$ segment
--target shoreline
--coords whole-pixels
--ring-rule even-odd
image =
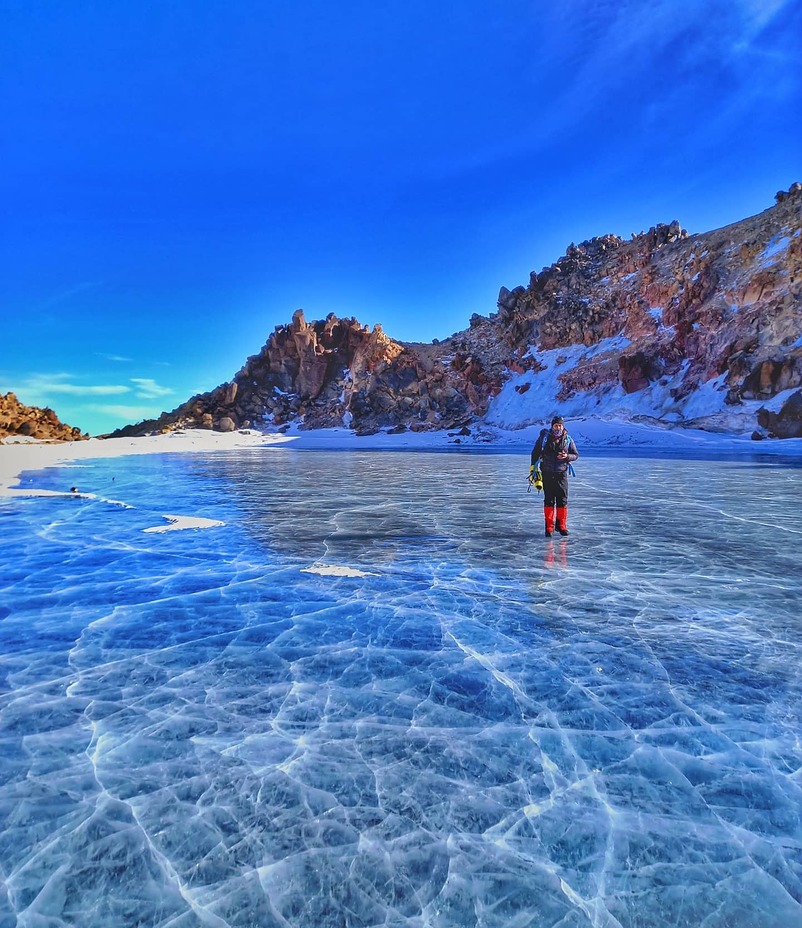
[[[103,439],[97,438],[71,442],[10,439],[0,439],[0,497],[22,497],[71,494],[45,490],[23,489],[16,486],[22,473],[67,465],[76,461],[161,453],[202,453],[278,447],[306,450],[353,451],[357,450],[397,451],[528,452],[543,426],[532,426],[512,432],[478,426],[473,428],[469,437],[453,432],[409,432],[393,435],[382,432],[369,436],[357,436],[346,428],[308,431],[291,429],[284,433],[265,433],[249,430],[225,433],[202,430],[183,430],[147,437]],[[568,430],[577,442],[581,455],[585,451],[638,454],[646,452],[676,455],[756,455],[802,457],[802,439],[768,439],[758,442],[745,437],[687,430],[670,430],[628,422],[578,419],[568,422]]]

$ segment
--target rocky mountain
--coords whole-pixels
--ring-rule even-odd
[[[473,315],[466,330],[431,344],[395,342],[377,326],[371,331],[352,318],[307,322],[299,309],[289,325],[276,327],[263,348],[228,382],[153,420],[119,430],[115,435],[142,434],[188,426],[228,431],[243,427],[284,427],[295,421],[302,428],[346,426],[364,434],[381,430],[460,429],[479,422],[515,429],[545,419],[558,409],[568,415],[623,416],[662,424],[785,437],[802,435],[802,183],[776,195],[776,205],[757,215],[709,233],[691,235],[675,221],[625,239],[610,234],[571,246],[556,263],[531,276],[528,285],[500,291],[497,311],[488,316]]]
[[[501,388],[504,352],[498,350],[498,361],[492,374],[485,371],[485,364],[471,355],[468,340],[455,338],[439,345],[407,345],[391,340],[378,324],[372,331],[353,319],[339,319],[332,314],[324,321],[307,323],[301,310],[297,310],[290,324],[277,327],[259,353],[249,358],[230,383],[223,384],[207,394],[199,395],[159,418],[118,430],[113,437],[190,427],[230,431],[242,427],[278,427],[297,421],[304,429],[348,425],[363,435],[387,428],[416,430],[459,427],[483,414],[493,393]]]
[[[12,436],[18,436],[57,441],[69,441],[87,439],[90,435],[81,433],[80,429],[68,426],[60,421],[52,409],[26,406],[19,402],[15,394],[10,392],[0,396],[0,439]]]

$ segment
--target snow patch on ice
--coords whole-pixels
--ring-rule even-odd
[[[223,526],[225,523],[221,521],[207,518],[171,515],[164,514],[163,518],[169,521],[169,525],[150,527],[142,530],[146,533],[163,533],[168,531],[194,529],[202,529]]]
[[[323,576],[331,576],[361,578],[372,576],[378,576],[378,574],[350,567],[338,565],[315,565],[305,568],[301,568],[301,572],[316,574]]]

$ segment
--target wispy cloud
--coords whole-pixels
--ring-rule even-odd
[[[38,309],[44,309],[68,302],[73,298],[84,292],[94,289],[103,285],[104,281],[84,281],[63,290],[57,292],[40,303]]]
[[[109,361],[121,363],[127,362],[130,363],[133,359],[123,356],[107,353],[100,352],[96,352],[96,356],[97,356]]]
[[[172,394],[175,390],[157,384],[155,380],[148,378],[131,378],[131,382],[135,384],[137,397],[144,399],[155,399]]]
[[[552,48],[543,50],[538,78],[549,84],[557,74],[562,79],[554,88],[553,104],[541,117],[550,131],[576,124],[582,115],[616,104],[616,95],[623,90],[625,102],[632,89],[642,86],[659,106],[665,99],[673,104],[678,94],[689,105],[699,94],[711,93],[726,100],[739,95],[742,87],[732,85],[735,76],[745,84],[756,83],[766,93],[777,77],[777,67],[756,67],[750,53],[763,58],[755,40],[796,0],[717,0],[713,2],[677,4],[676,0],[654,0],[646,5],[640,0],[600,0],[593,5],[578,1],[556,6],[545,14],[544,31],[553,37]],[[654,61],[666,62],[665,81],[654,80]]]
[[[85,385],[65,383],[53,383],[48,386],[49,392],[60,394],[68,394],[76,396],[94,396],[117,395],[131,392],[131,388],[123,385]]]
[[[175,393],[173,389],[157,383],[154,379],[142,377],[130,378],[129,383],[110,383],[100,384],[87,382],[87,378],[63,372],[46,374],[35,374],[16,381],[4,378],[5,389],[10,389],[24,402],[30,405],[41,406],[58,404],[60,398],[73,397],[77,402],[103,397],[122,396],[128,394],[140,401],[153,401]],[[128,418],[147,418],[158,414],[153,405],[125,405],[105,406],[81,404],[81,408]]]
[[[645,135],[661,135],[677,124],[670,149],[691,148],[694,140],[713,147],[724,130],[732,134],[741,123],[748,124],[768,106],[795,104],[800,91],[796,32],[789,28],[767,39],[799,0],[712,0],[681,3],[676,0],[595,0],[567,0],[553,4],[539,4],[531,25],[532,42],[526,47],[514,45],[521,76],[521,99],[527,98],[537,117],[516,127],[515,134],[505,133],[455,152],[439,168],[450,176],[560,146],[563,140],[587,131],[590,164],[609,157],[614,165],[623,165]],[[631,132],[611,146],[598,129],[603,112]],[[712,120],[719,120],[713,131],[707,130]]]
[[[754,33],[761,31],[786,7],[791,5],[796,0],[740,0],[740,5],[748,28]]]
[[[50,405],[54,398],[66,396],[85,397],[119,395],[131,392],[133,388],[122,384],[92,384],[79,382],[82,378],[63,372],[44,374],[35,374],[16,380],[9,380],[9,387],[24,403],[37,406]]]

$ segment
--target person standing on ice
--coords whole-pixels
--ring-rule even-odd
[[[531,454],[530,480],[533,479],[538,462],[540,461],[543,481],[544,499],[545,537],[551,537],[555,529],[555,506],[556,508],[556,528],[562,536],[568,535],[567,520],[568,482],[570,464],[579,457],[575,443],[565,430],[564,421],[561,416],[554,416],[550,429],[542,429]]]

